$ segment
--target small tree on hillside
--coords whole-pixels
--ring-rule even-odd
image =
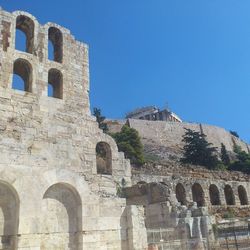
[[[231,163],[229,167],[230,170],[239,171],[249,174],[250,174],[250,154],[242,150],[240,146],[238,146],[234,148],[234,150],[236,154],[237,160]]]
[[[183,148],[184,152],[183,154],[183,158],[181,160],[182,163],[186,163],[196,165],[201,165],[206,167],[210,169],[215,169],[218,163],[218,160],[216,154],[217,149],[216,147],[212,147],[212,144],[207,142],[205,134],[191,130],[192,129],[185,129],[186,131],[184,135],[182,140],[185,144]]]
[[[242,152],[242,150],[241,146],[237,145],[235,141],[233,141],[233,150],[235,154],[236,152],[236,156],[237,155]]]
[[[129,158],[131,162],[132,163],[136,165],[141,165],[144,163],[143,148],[139,135],[138,131],[126,125],[124,125],[121,130],[120,132],[112,134],[112,135],[116,142],[119,150],[120,151],[124,152],[126,158]]]
[[[221,160],[224,165],[228,166],[230,163],[230,158],[226,149],[225,145],[222,143],[221,144]]]
[[[237,132],[235,131],[231,131],[230,129],[230,133],[234,136],[238,138],[239,138],[239,136]]]
[[[103,130],[104,133],[107,133],[108,132],[108,128],[106,123],[103,121],[107,118],[104,116],[102,116],[101,111],[102,110],[98,108],[94,108],[93,110],[93,114],[96,118],[97,123],[98,121],[99,128]]]

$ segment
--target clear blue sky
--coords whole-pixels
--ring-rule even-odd
[[[0,0],[0,5],[6,10],[11,11],[20,9],[32,13],[41,24],[50,21],[55,22],[70,29],[77,39],[88,43],[90,47],[91,99],[91,106],[101,108],[106,117],[113,118],[121,118],[127,112],[137,107],[148,105],[157,105],[161,107],[168,103],[169,107],[185,121],[200,122],[224,127],[229,130],[236,130],[244,140],[250,141],[250,118],[249,114],[250,100],[250,0],[125,0],[45,0],[41,1],[29,0]]]

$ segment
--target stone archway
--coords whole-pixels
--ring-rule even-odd
[[[18,196],[16,192],[12,187],[5,183],[1,182],[0,183],[0,233],[1,237],[0,244],[0,249],[9,250],[16,250],[17,248],[17,237],[18,231],[19,211],[19,204],[20,204]]]
[[[97,169],[97,173],[100,174],[112,175],[112,153],[111,148],[109,144],[105,142],[98,142],[96,146],[96,159]]]
[[[176,192],[176,199],[179,200],[177,201],[181,203],[181,205],[186,205],[186,194],[185,189],[181,183],[178,183],[176,186],[175,190]]]
[[[244,186],[240,185],[238,188],[238,193],[241,206],[242,205],[248,205],[248,199],[246,189],[245,190]]]
[[[201,207],[205,205],[204,192],[200,184],[198,183],[194,183],[192,187],[192,191],[193,201],[196,202],[198,207]]]
[[[62,250],[60,249],[69,250],[81,250],[80,232],[82,231],[82,206],[81,199],[78,193],[75,188],[68,184],[64,183],[58,183],[51,186],[45,193],[43,197],[42,211],[43,213],[43,219],[42,223],[43,227],[43,232],[46,236],[41,243],[41,250]]]
[[[220,197],[218,188],[217,187],[215,184],[211,184],[209,188],[209,192],[211,205],[221,205]]]
[[[13,76],[12,87],[13,89],[17,89],[29,92],[32,92],[32,83],[33,79],[32,72],[32,66],[28,61],[24,59],[19,58],[17,59],[16,59],[13,65]],[[21,81],[16,82],[16,81],[15,77],[19,77]]]
[[[233,191],[231,186],[230,185],[226,185],[224,189],[225,197],[227,206],[228,205],[235,205],[235,199]]]
[[[25,35],[25,39],[26,47],[24,50],[25,52],[30,53],[32,54],[34,49],[34,21],[30,18],[24,15],[19,15],[16,19],[16,30],[20,30]],[[16,43],[17,45],[17,40]]]
[[[57,62],[62,63],[63,57],[63,37],[62,33],[58,28],[54,27],[50,27],[48,30],[48,41],[51,42],[52,46],[52,57],[53,61]],[[48,50],[48,55],[49,53],[49,48]]]

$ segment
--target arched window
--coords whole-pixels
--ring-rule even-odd
[[[235,205],[235,199],[232,188],[230,185],[226,185],[224,189],[224,192],[227,206],[228,205]]]
[[[219,193],[219,191],[216,185],[212,184],[213,185],[210,185],[209,189],[210,201],[212,205],[221,205]]]
[[[32,92],[32,68],[30,64],[27,60],[22,59],[18,59],[14,62],[13,71],[13,78],[12,87],[13,89],[17,89],[29,92]]]
[[[112,173],[112,157],[110,145],[104,142],[98,142],[96,146],[96,154],[97,172],[99,174],[106,174],[111,175]]]
[[[50,69],[48,75],[48,96],[49,96],[61,99],[63,98],[63,77],[60,71],[56,69]]]
[[[16,49],[24,51],[28,53],[33,53],[34,41],[34,24],[33,20],[26,16],[22,15],[21,15],[17,17],[16,22],[16,38],[15,43],[16,43],[15,47]]]
[[[248,200],[247,193],[245,189],[241,184],[238,188],[238,193],[241,205],[248,205]]]
[[[176,197],[179,203],[180,201],[181,205],[186,205],[186,194],[185,189],[181,183],[178,183],[176,186],[176,191],[175,189],[176,193]]]
[[[63,55],[63,38],[62,33],[59,29],[54,27],[50,27],[48,31],[48,38],[49,42],[48,47],[48,57],[49,59],[57,62],[62,63]]]
[[[205,205],[204,197],[204,193],[202,188],[200,184],[197,183],[193,184],[192,189],[192,191],[193,201],[196,202],[198,207],[201,207]]]

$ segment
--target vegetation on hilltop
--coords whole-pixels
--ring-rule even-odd
[[[101,109],[97,108],[94,108],[94,110],[93,114],[96,118],[97,121],[99,125],[99,128],[103,130],[103,132],[107,133],[111,136],[113,137],[117,144],[118,148],[118,150],[124,152],[125,157],[129,159],[130,159],[131,163],[135,165],[140,166],[145,163],[143,152],[143,147],[138,131],[126,125],[123,126],[120,132],[114,133],[109,133],[107,124],[104,122],[105,118],[106,117],[101,114]]]
[[[200,165],[212,170],[221,170],[240,171],[247,174],[250,174],[250,154],[244,151],[235,142],[234,149],[234,153],[235,155],[229,154],[224,144],[221,143],[220,155],[217,148],[212,145],[213,144],[208,142],[204,133],[199,132],[189,129],[184,129],[186,130],[182,140],[185,144],[183,148],[183,156],[180,161],[185,164]],[[105,122],[105,116],[103,116],[100,108],[94,108],[93,113],[99,125],[99,128],[114,138],[120,151],[124,152],[126,158],[130,159],[131,163],[137,166],[141,166],[146,162],[159,162],[160,160],[158,156],[150,155],[150,161],[148,156],[143,154],[143,146],[138,131],[126,125],[123,126],[120,132],[114,133],[109,133],[107,124]],[[234,136],[238,137],[236,132],[230,131]]]
[[[238,138],[239,138],[239,136],[237,132],[235,131],[230,131],[232,130],[228,131],[234,136]]]
[[[230,164],[230,158],[225,146],[222,142],[221,144],[221,160],[224,165],[227,166]]]
[[[201,165],[206,167],[210,169],[215,169],[219,162],[216,153],[218,148],[214,147],[213,147],[211,143],[207,142],[205,134],[189,129],[185,129],[186,131],[184,135],[182,140],[185,144],[183,148],[183,158],[181,158],[181,162],[196,165]]]
[[[140,166],[145,162],[143,152],[143,145],[142,145],[138,131],[134,129],[129,127],[128,125],[124,125],[121,130],[121,131],[110,135],[115,139],[119,150],[120,151],[124,152],[126,158],[129,158],[132,164],[138,165]]]
[[[250,174],[250,154],[244,151],[239,147],[235,147],[235,151],[236,157],[237,159],[229,164],[228,167],[229,170],[245,172],[244,173]]]
[[[217,148],[212,146],[212,144],[207,142],[206,137],[203,133],[194,131],[190,129],[186,129],[186,132],[183,137],[183,141],[185,144],[183,148],[183,158],[181,158],[181,162],[195,165],[199,165],[204,166],[209,169],[215,169],[236,171],[240,171],[244,173],[250,174],[250,154],[242,150],[241,147],[236,144],[234,146],[235,160],[230,159],[228,152],[225,146],[222,142],[221,145],[220,160],[218,156]]]

